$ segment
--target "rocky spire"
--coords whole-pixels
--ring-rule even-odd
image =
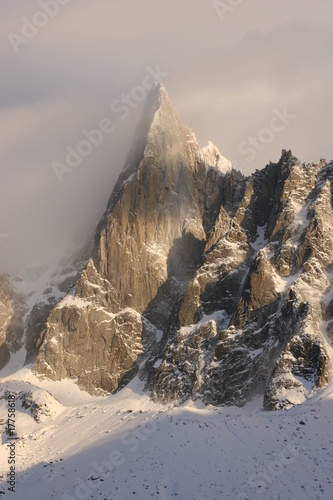
[[[153,87],[147,99],[126,164],[117,182],[104,215],[96,231],[93,255],[77,283],[75,296],[62,301],[49,317],[46,329],[40,337],[35,371],[53,378],[80,376],[80,384],[91,391],[99,387],[112,391],[116,389],[124,377],[137,368],[139,356],[154,346],[147,339],[156,328],[166,328],[174,319],[175,310],[182,291],[200,263],[208,232],[214,223],[219,211],[223,178],[220,169],[216,168],[216,154],[212,151],[204,158],[193,133],[182,123],[163,86],[158,84]]]
[[[149,95],[124,169],[116,185],[96,234],[93,254],[78,280],[74,294],[68,296],[54,308],[37,343],[38,354],[34,371],[52,379],[77,378],[80,386],[92,392],[102,389],[113,392],[128,382],[139,369],[155,399],[166,401],[200,397],[207,403],[243,404],[256,393],[265,394],[266,408],[283,408],[307,397],[308,387],[322,386],[332,378],[329,345],[321,332],[332,315],[331,295],[332,277],[330,271],[333,242],[333,214],[331,200],[332,166],[303,165],[289,152],[283,152],[281,160],[246,178],[234,171],[211,142],[201,151],[193,133],[182,123],[163,86],[155,85]]]

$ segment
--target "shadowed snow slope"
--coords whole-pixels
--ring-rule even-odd
[[[61,406],[45,391],[21,382],[5,382],[2,387],[26,399],[30,390],[39,401],[41,418],[39,424],[31,415],[30,409],[17,409],[17,430],[20,438],[17,442],[17,478],[16,493],[9,496],[14,499],[41,500],[91,499],[126,500],[132,498],[147,500],[151,498],[192,500],[213,499],[253,499],[261,495],[267,500],[315,499],[330,500],[332,496],[333,450],[331,435],[333,400],[333,384],[303,404],[282,412],[260,412],[258,399],[241,409],[233,407],[220,408],[191,403],[174,408],[153,404],[142,391],[142,384],[135,378],[128,386],[117,394],[100,401],[70,406]],[[1,449],[1,470],[6,470],[7,448],[3,445]],[[7,491],[3,475],[0,490]],[[1,410],[6,405],[2,399]]]

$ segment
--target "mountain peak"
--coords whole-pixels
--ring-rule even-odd
[[[202,155],[205,162],[208,166],[212,166],[218,168],[221,172],[226,173],[232,171],[232,166],[231,162],[221,155],[221,154],[217,147],[210,141],[206,147],[202,148]]]
[[[135,133],[133,143],[123,171],[126,175],[125,179],[131,176],[144,158],[159,158],[159,162],[176,168],[191,156],[192,160],[200,158],[200,150],[193,132],[186,126],[182,122],[177,111],[171,102],[165,87],[163,84],[155,82],[147,97],[145,105]]]
[[[150,124],[144,156],[148,155],[152,153],[152,143],[160,142],[161,137],[163,137],[163,143],[178,144],[182,150],[176,157],[179,159],[183,155],[187,156],[185,149],[190,148],[195,157],[200,158],[209,167],[215,167],[223,173],[231,172],[232,168],[231,162],[225,158],[211,141],[201,151],[194,133],[182,122],[176,109],[171,102],[164,84],[155,83],[147,99],[146,108],[144,115],[151,114],[153,117]],[[158,150],[160,151],[161,144],[158,144]]]
[[[155,81],[152,86],[149,92],[146,100],[142,117],[143,118],[151,117],[158,109],[167,103],[171,105],[169,98],[165,85],[161,83]]]

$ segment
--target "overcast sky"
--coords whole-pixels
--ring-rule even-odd
[[[170,97],[183,120],[195,133],[201,147],[211,140],[238,169],[247,174],[271,161],[278,161],[282,148],[291,149],[299,159],[306,162],[332,159],[333,71],[333,4],[332,0],[180,0],[0,0],[0,50],[1,70],[0,95],[0,271],[15,273],[31,262],[52,258],[65,248],[79,241],[92,232],[104,210],[115,181],[123,165],[142,106],[142,84],[148,82],[148,73],[161,73]],[[105,131],[100,144],[93,147],[76,168],[57,176],[54,165],[64,164],[68,146],[74,148],[84,139],[83,130],[90,131],[100,126],[102,121]],[[132,95],[130,102],[121,108],[118,100]],[[49,4],[47,14],[40,5]]]

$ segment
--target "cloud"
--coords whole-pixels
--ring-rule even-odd
[[[0,53],[3,71],[0,86],[0,183],[1,189],[0,232],[9,236],[0,245],[1,270],[15,272],[30,262],[60,253],[63,248],[90,235],[102,214],[115,181],[123,165],[142,106],[138,104],[124,121],[112,115],[111,102],[141,83],[148,64],[169,73],[165,83],[171,98],[183,119],[194,131],[201,146],[212,140],[226,157],[237,162],[245,174],[278,158],[282,148],[290,148],[303,161],[318,161],[320,157],[332,158],[331,127],[333,75],[331,49],[333,45],[333,12],[331,1],[283,0],[241,2],[221,20],[210,1],[190,0],[164,2],[160,0],[125,0],[121,2],[70,0],[28,43],[20,45],[16,55],[7,35],[10,31],[21,34],[24,16],[30,21],[40,9],[40,3],[32,0],[19,0],[15,2],[1,2]],[[103,117],[115,118],[115,131],[60,184],[51,167],[53,161],[63,161],[67,146],[75,146],[82,137],[82,130],[95,128]],[[297,117],[250,161],[240,150],[240,144],[269,126],[274,109],[284,107]]]

